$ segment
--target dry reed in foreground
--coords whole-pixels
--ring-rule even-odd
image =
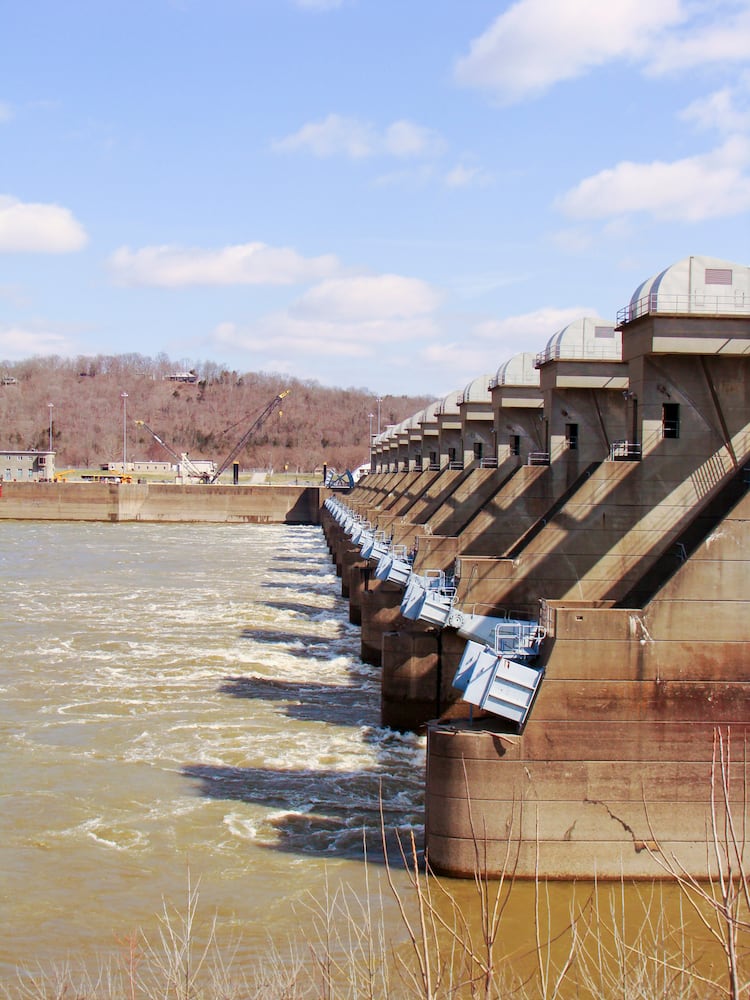
[[[382,884],[370,885],[368,872],[364,892],[326,887],[324,897],[306,903],[312,929],[309,938],[270,946],[263,960],[248,970],[237,959],[235,946],[219,943],[213,919],[198,930],[199,894],[189,877],[182,907],[164,906],[154,940],[137,933],[122,943],[121,953],[93,976],[67,965],[35,974],[24,971],[1,989],[7,1000],[339,1000],[506,1000],[567,1000],[571,998],[617,998],[621,1000],[740,1000],[748,991],[750,884],[745,865],[746,795],[739,816],[729,789],[730,733],[715,732],[711,797],[711,830],[706,844],[717,875],[705,884],[691,877],[677,859],[656,851],[665,879],[641,891],[638,912],[626,904],[626,885],[594,886],[581,900],[571,893],[569,911],[562,926],[553,926],[549,884],[539,877],[534,882],[534,914],[526,953],[510,955],[504,949],[504,930],[513,918],[511,902],[517,887],[511,850],[503,877],[489,881],[477,866],[471,908],[421,860],[413,836],[401,848],[407,886],[399,889],[392,865],[386,859],[385,880],[401,921],[395,930],[387,928]],[[674,888],[684,904],[670,920],[666,915],[664,893]],[[686,930],[685,909],[689,911],[700,934]],[[712,962],[706,950],[712,947],[717,959]]]

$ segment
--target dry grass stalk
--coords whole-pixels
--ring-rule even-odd
[[[549,884],[540,876],[538,819],[533,925],[529,932],[531,947],[524,955],[497,954],[516,881],[518,838],[513,839],[513,819],[509,823],[502,869],[497,878],[489,878],[487,831],[477,832],[468,796],[475,860],[477,934],[458,897],[421,857],[413,834],[397,840],[406,887],[400,887],[387,851],[384,819],[380,811],[386,880],[397,908],[407,948],[394,946],[386,933],[383,898],[371,885],[367,864],[364,891],[359,894],[346,885],[332,892],[327,880],[323,899],[305,904],[313,916],[313,941],[290,943],[283,953],[274,943],[250,973],[237,974],[236,951],[217,947],[215,917],[197,938],[198,890],[189,877],[182,911],[164,903],[154,942],[137,933],[122,940],[120,962],[104,966],[94,978],[67,963],[46,973],[20,974],[16,983],[0,990],[8,1000],[397,1000],[532,1000],[560,1000],[583,997],[629,1000],[703,1000],[714,995],[739,1000],[750,987],[745,966],[748,950],[750,894],[746,865],[746,782],[739,801],[730,788],[730,735],[717,730],[714,737],[707,853],[711,875],[705,882],[690,874],[680,859],[652,849],[651,856],[661,867],[669,884],[675,884],[723,957],[724,973],[712,978],[698,968],[680,910],[677,927],[667,921],[660,886],[643,899],[640,916],[626,918],[626,884],[623,878],[606,906],[599,885],[580,903],[572,898],[565,927],[554,931]]]
[[[750,893],[746,868],[747,832],[747,742],[743,743],[743,776],[739,799],[733,798],[730,776],[731,761],[731,731],[729,727],[724,731],[717,727],[714,731],[710,783],[710,809],[709,828],[706,839],[708,879],[702,879],[691,873],[674,853],[666,854],[660,847],[649,818],[649,826],[656,849],[649,849],[652,858],[673,881],[677,883],[701,923],[721,949],[725,960],[726,982],[704,979],[706,986],[716,989],[732,1000],[740,1000],[750,987],[750,980],[743,967],[750,947],[746,937],[749,929]],[[739,816],[735,815],[739,802]],[[745,943],[741,945],[741,935]]]

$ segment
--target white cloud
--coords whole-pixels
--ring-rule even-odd
[[[747,172],[750,162],[750,140],[736,135],[714,152],[670,162],[637,163],[626,161],[583,180],[559,199],[558,206],[565,214],[578,218],[605,218],[637,212],[645,212],[660,220],[677,220],[691,222],[739,214],[750,210],[750,177]]]
[[[67,338],[60,334],[46,330],[26,329],[14,326],[0,326],[0,358],[7,360],[22,360],[30,357],[44,355],[68,355],[74,352],[74,346]]]
[[[539,352],[543,349],[550,338],[569,323],[584,316],[595,316],[598,312],[590,307],[573,306],[568,308],[544,307],[534,311],[497,320],[486,320],[476,325],[474,329],[475,335],[485,341],[492,341],[498,348],[499,363],[518,353],[525,351]]]
[[[330,114],[320,121],[306,123],[296,132],[272,143],[272,148],[278,152],[295,152],[304,149],[321,158],[343,155],[353,159],[361,159],[379,155],[386,155],[401,158],[439,155],[444,145],[442,138],[434,131],[406,120],[395,121],[380,132],[372,123],[334,114]]]
[[[328,280],[311,289],[301,297],[291,310],[294,316],[313,321],[324,320],[343,323],[362,323],[387,321],[423,315],[432,311],[438,306],[440,297],[430,286],[421,280],[390,274],[373,276],[363,276]]]
[[[296,132],[273,143],[271,148],[280,152],[293,152],[305,148],[318,157],[327,157],[337,155],[346,155],[354,159],[371,156],[376,142],[373,127],[354,119],[331,114],[320,122],[311,122],[304,125]]]
[[[746,74],[737,86],[723,88],[693,102],[680,112],[680,117],[704,130],[716,130],[724,134],[750,131],[750,75]]]
[[[251,324],[222,323],[212,334],[217,343],[257,354],[271,352],[275,358],[281,353],[305,359],[312,368],[320,358],[387,359],[386,345],[400,344],[407,350],[410,345],[435,335],[435,325],[432,314],[439,301],[439,295],[423,281],[396,275],[379,275],[336,279],[322,282],[303,295],[288,310],[263,317]]]
[[[337,273],[339,266],[337,258],[331,254],[307,259],[290,248],[275,248],[258,242],[209,250],[168,245],[145,247],[132,252],[128,247],[119,248],[110,258],[109,265],[116,281],[122,284],[167,287],[179,287],[193,285],[276,285],[291,284],[316,280]]]
[[[8,196],[0,196],[0,252],[12,253],[21,252],[65,253],[79,250],[87,243],[87,236],[84,229],[68,209],[54,204],[25,203]]]
[[[647,40],[679,22],[682,17],[679,0],[609,0],[605,3],[599,0],[520,0],[496,19],[484,33],[472,42],[469,53],[457,62],[456,71],[457,80],[465,85],[489,89],[503,102],[511,102],[543,92],[556,82],[574,78],[612,59],[642,57]]]
[[[441,137],[434,131],[406,120],[400,120],[389,125],[385,131],[382,141],[383,151],[395,157],[403,158],[425,156],[438,156],[443,152],[445,144]]]
[[[747,62],[750,54],[750,5],[744,0],[737,5],[714,0],[701,3],[692,3],[690,10],[692,19],[684,28],[657,40],[659,44],[651,44],[647,49],[647,70],[653,73],[681,71],[707,65],[723,65]]]
[[[251,324],[222,323],[214,331],[214,340],[221,345],[229,345],[252,353],[273,352],[284,352],[292,358],[306,357],[313,362],[325,357],[374,358],[384,359],[383,345],[397,343],[406,345],[433,335],[436,330],[430,317],[418,317],[406,320],[402,319],[341,322],[322,320],[314,321],[298,317],[287,312],[265,316]]]
[[[577,78],[597,67],[616,60],[627,61],[651,75],[687,71],[697,67],[747,64],[750,54],[750,3],[746,0],[636,0],[565,0],[518,0],[496,18],[488,28],[472,42],[468,52],[456,62],[455,75],[459,83],[490,91],[502,103],[513,103],[542,93],[561,81]]]
[[[482,272],[472,272],[454,275],[450,280],[450,290],[457,296],[464,299],[470,299],[486,295],[493,292],[516,285],[529,280],[529,276],[521,272],[486,271]]]
[[[462,388],[481,372],[495,372],[499,366],[516,354],[529,351],[535,354],[543,350],[552,336],[571,322],[584,316],[596,315],[596,309],[575,306],[568,308],[545,307],[535,311],[499,319],[488,319],[475,323],[464,331],[462,338],[442,341],[434,340],[421,350],[419,363],[422,371],[429,367],[431,373],[445,385],[445,373],[450,371],[454,388]]]
[[[444,177],[444,182],[447,187],[452,188],[464,188],[477,185],[484,186],[491,182],[491,175],[477,166],[470,166],[460,163],[446,173]]]
[[[426,347],[421,353],[422,362],[442,371],[451,370],[454,380],[453,389],[464,388],[468,381],[486,366],[487,358],[486,347],[475,345],[468,345],[464,342],[433,343]]]

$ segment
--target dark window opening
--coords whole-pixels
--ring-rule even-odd
[[[511,434],[509,437],[509,444],[510,454],[513,456],[520,456],[520,435],[516,434]]]
[[[474,459],[480,462],[483,457],[483,442],[479,442],[474,444],[473,449]]]
[[[680,417],[679,412],[680,408],[679,404],[673,403],[664,403],[662,406],[662,418],[663,438],[677,439],[680,435]]]
[[[578,447],[578,423],[567,423],[565,426],[565,439],[567,447],[572,450],[576,450]]]

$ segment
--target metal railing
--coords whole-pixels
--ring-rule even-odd
[[[652,292],[619,310],[617,316],[617,324],[622,325],[649,314],[666,313],[713,315],[746,315],[750,313],[750,298],[743,292],[739,290],[732,295],[707,294],[703,292],[697,292],[671,295],[658,292]]]
[[[509,621],[496,624],[494,631],[494,651],[499,655],[505,655],[512,657],[532,658],[538,655],[541,644],[546,635],[546,630],[536,622]]]
[[[642,448],[641,443],[624,440],[618,440],[612,442],[610,446],[609,457],[609,461],[640,461],[642,453]]]
[[[537,354],[535,358],[536,368],[551,360],[565,360],[622,361],[621,345],[618,343],[606,345],[602,344],[596,345],[592,344],[574,345],[554,345]]]
[[[528,456],[527,463],[530,466],[550,466],[550,452],[530,452]]]

